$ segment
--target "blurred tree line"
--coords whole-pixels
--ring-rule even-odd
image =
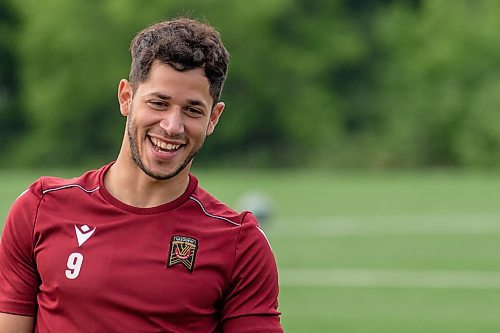
[[[205,165],[352,167],[358,168],[429,167],[488,167],[500,165],[500,25],[500,0],[263,0],[245,1],[223,0],[172,1],[104,0],[70,1],[0,0],[0,139],[0,162],[2,166],[59,166],[104,163],[116,157],[123,133],[124,119],[120,116],[116,98],[118,80],[128,76],[130,61],[128,46],[135,33],[151,23],[180,15],[206,20],[219,30],[231,54],[230,73],[222,96],[227,106],[217,130],[197,159]]]

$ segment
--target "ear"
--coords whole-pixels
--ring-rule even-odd
[[[213,108],[211,112],[210,117],[209,123],[207,129],[207,136],[212,134],[213,133],[216,126],[225,107],[225,104],[222,102],[218,102]]]
[[[119,84],[118,91],[118,99],[120,107],[120,111],[123,116],[127,116],[129,115],[131,103],[132,103],[133,93],[132,87],[129,81],[125,79],[122,79]]]

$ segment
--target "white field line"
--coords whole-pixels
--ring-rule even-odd
[[[381,270],[359,269],[305,269],[279,268],[280,285],[284,287],[333,287],[406,288],[455,289],[500,289],[500,272],[472,271],[443,271],[421,270]]]
[[[282,238],[307,236],[324,237],[350,235],[415,234],[471,234],[500,233],[500,215],[484,215],[479,214],[475,215],[399,215],[377,216],[342,216],[311,218],[303,217],[301,223],[284,219],[271,222],[276,224],[276,227],[268,232],[271,238]]]

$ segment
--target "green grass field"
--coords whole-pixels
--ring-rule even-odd
[[[285,332],[398,332],[411,333],[500,332],[500,216],[500,174],[438,172],[416,173],[321,173],[282,171],[278,172],[196,171],[202,185],[222,200],[233,205],[240,194],[248,190],[263,191],[274,200],[274,218],[264,226],[276,256],[280,272],[280,308]],[[80,172],[66,171],[40,172],[0,171],[0,216],[3,221],[12,202],[25,187],[41,174],[57,174],[74,177]]]

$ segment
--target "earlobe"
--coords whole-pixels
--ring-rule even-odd
[[[209,123],[207,130],[207,136],[212,134],[213,133],[216,126],[225,107],[225,104],[222,102],[218,102],[214,107],[212,111],[211,111]]]
[[[128,116],[130,111],[130,106],[132,102],[132,100],[133,94],[131,85],[129,81],[125,79],[122,79],[119,84],[118,91],[118,99],[120,107],[120,111],[123,116]]]

